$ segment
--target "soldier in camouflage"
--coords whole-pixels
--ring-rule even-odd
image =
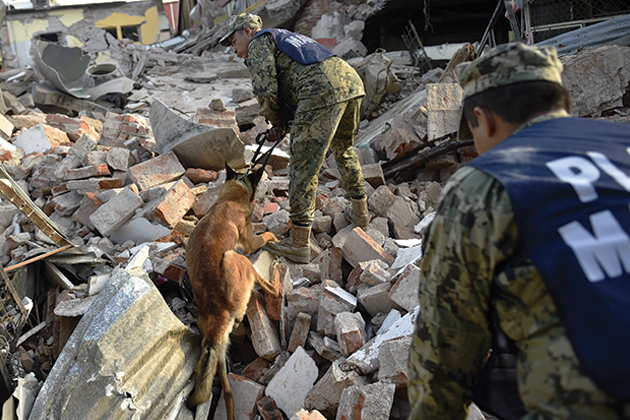
[[[445,186],[424,243],[424,256],[421,269],[420,308],[410,353],[408,391],[412,411],[409,419],[452,420],[465,418],[493,338],[488,311],[496,310],[499,326],[517,347],[517,379],[519,393],[527,413],[524,419],[615,419],[630,418],[630,405],[602,390],[584,371],[558,314],[557,307],[538,269],[525,251],[510,195],[496,178],[473,166],[467,165],[456,172]],[[460,64],[456,71],[465,96],[459,138],[473,138],[481,157],[513,135],[525,136],[535,127],[544,127],[546,123],[576,120],[568,116],[569,98],[560,78],[562,68],[554,48],[536,48],[514,43],[499,46],[471,62]],[[503,156],[506,161],[519,152],[515,147]]]
[[[244,58],[252,79],[253,91],[260,105],[260,113],[275,127],[267,133],[267,141],[275,141],[285,133],[290,132],[289,192],[291,227],[290,237],[283,241],[267,244],[266,249],[300,263],[308,263],[310,259],[310,232],[314,214],[319,172],[329,147],[333,153],[342,178],[342,185],[351,198],[352,204],[345,210],[346,217],[356,225],[365,228],[369,221],[364,180],[360,164],[352,146],[358,126],[361,100],[365,94],[362,82],[356,71],[342,59],[333,55],[310,38],[283,30],[269,33],[261,32],[262,24],[260,17],[247,13],[242,13],[232,18],[228,32],[221,41],[223,45],[232,45],[239,57]],[[320,55],[309,64],[303,64],[280,48],[275,33],[290,37],[300,54],[304,45],[313,48]]]

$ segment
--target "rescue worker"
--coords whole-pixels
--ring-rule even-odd
[[[412,409],[410,419],[464,419],[493,338],[490,313],[495,312],[498,325],[517,347],[516,365],[518,392],[527,413],[523,419],[630,419],[630,269],[630,126],[569,116],[569,95],[561,80],[562,67],[554,47],[540,48],[513,43],[499,46],[471,62],[460,64],[456,69],[464,100],[459,136],[463,139],[472,136],[480,156],[458,170],[446,183],[425,241],[420,288],[420,308],[410,352],[408,391]]]
[[[369,219],[363,174],[357,157],[352,147],[359,122],[361,99],[365,95],[362,81],[357,73],[350,65],[310,38],[282,29],[275,28],[263,30],[261,17],[247,13],[241,13],[231,19],[228,32],[221,40],[222,45],[232,45],[236,54],[244,59],[250,73],[254,93],[260,105],[260,113],[274,126],[267,134],[267,141],[275,141],[286,133],[290,132],[289,193],[290,215],[292,223],[289,237],[282,241],[267,244],[266,249],[296,262],[307,264],[310,260],[310,244],[309,240],[314,213],[319,173],[329,147],[333,152],[342,180],[342,186],[351,198],[351,205],[345,211],[348,220],[363,228],[367,227]]]

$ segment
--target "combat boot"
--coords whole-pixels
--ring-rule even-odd
[[[311,226],[300,226],[293,224],[291,228],[289,237],[279,242],[268,242],[263,248],[274,254],[285,257],[294,262],[301,263],[309,263],[311,259],[310,238]]]
[[[370,219],[367,202],[367,196],[361,199],[357,199],[351,198],[352,204],[347,206],[344,212],[345,216],[348,221],[365,230],[369,223]]]

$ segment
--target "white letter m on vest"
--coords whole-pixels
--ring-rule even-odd
[[[612,278],[622,275],[624,271],[630,274],[630,237],[622,228],[609,210],[605,210],[591,215],[590,219],[593,230],[594,236],[578,222],[574,221],[565,225],[558,229],[563,240],[573,251],[583,271],[590,282],[601,281],[607,277]]]

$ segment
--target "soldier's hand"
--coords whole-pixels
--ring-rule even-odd
[[[280,129],[276,127],[273,127],[267,131],[266,140],[266,141],[271,142],[275,142],[279,140],[282,136],[282,133]]]

